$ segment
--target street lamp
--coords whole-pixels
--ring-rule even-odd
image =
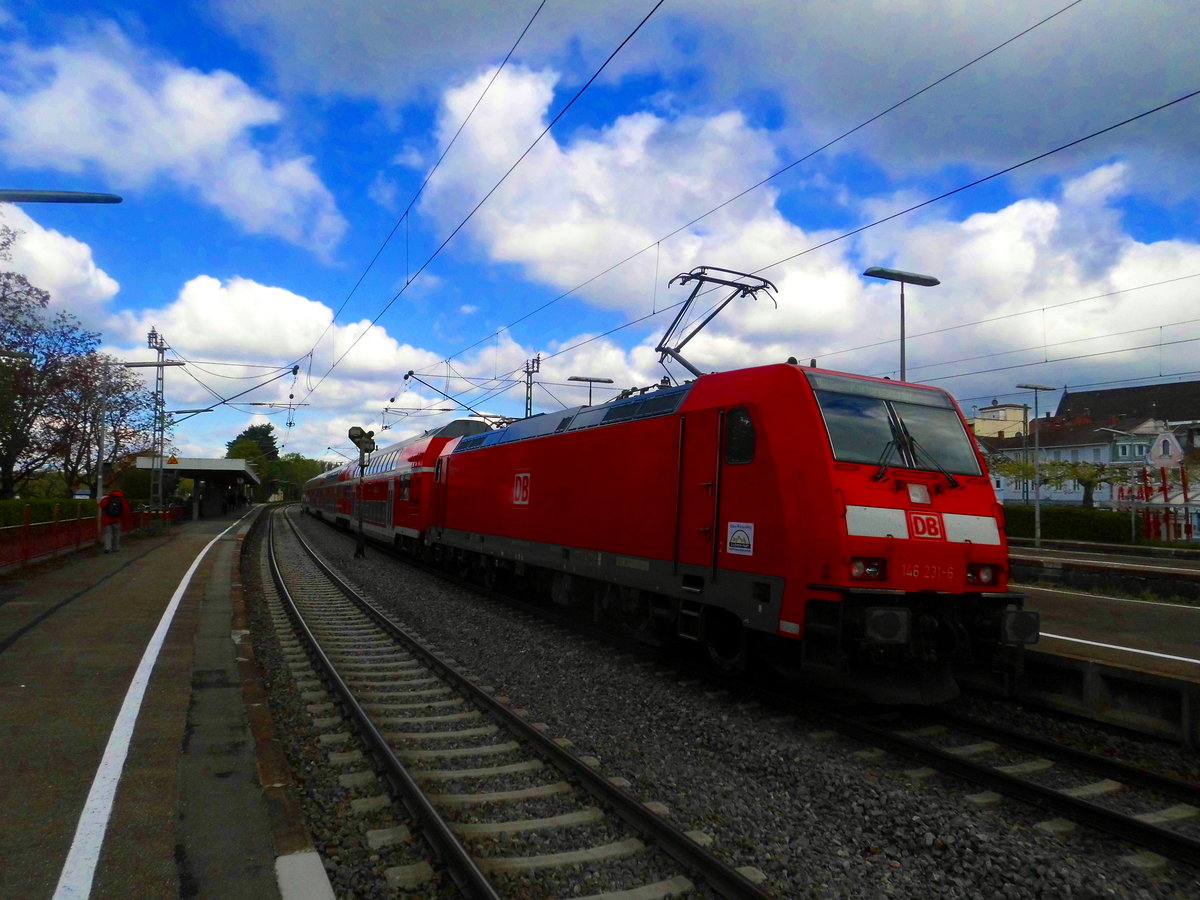
[[[1037,426],[1039,413],[1039,397],[1041,391],[1047,391],[1058,390],[1054,387],[1038,384],[1022,383],[1015,386],[1020,389],[1031,390],[1035,393],[1034,412],[1034,470],[1035,548],[1040,548],[1041,536],[1040,505],[1040,430]]]
[[[906,381],[905,330],[905,299],[904,284],[910,284],[929,287],[939,285],[940,281],[933,276],[880,267],[870,267],[863,272],[864,276],[896,281],[901,284],[900,301],[900,371],[899,376],[901,381]]]
[[[363,516],[362,512],[363,500],[362,493],[364,472],[366,464],[366,457],[376,449],[376,445],[373,439],[374,431],[366,431],[360,427],[354,426],[348,430],[348,438],[355,444],[359,451],[359,461],[356,509],[358,526],[356,546],[354,558],[365,558],[365,544],[363,532]]]
[[[99,203],[104,204],[121,203],[123,198],[114,194],[89,192],[0,189],[0,202],[19,203],[39,202],[60,203]]]
[[[569,376],[568,381],[585,382],[589,384],[589,394],[588,405],[592,406],[592,385],[596,383],[609,384],[613,384],[613,379],[603,377],[581,376]]]

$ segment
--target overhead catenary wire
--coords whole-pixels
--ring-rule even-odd
[[[1088,296],[1067,301],[989,317],[922,332],[912,333],[906,337],[909,341],[922,337],[943,334],[952,331],[1048,311],[1082,303],[1104,299],[1135,291],[1152,288],[1200,277],[1198,272],[1149,283]],[[834,356],[889,345],[897,342],[898,338],[893,338],[838,350],[798,354],[801,357],[818,357],[824,360]]]
[[[666,0],[659,0],[638,24],[621,42],[569,101],[565,104],[534,140],[485,195],[446,237],[413,274],[409,281],[397,291],[372,320],[369,327],[373,327],[407,289],[409,285],[425,270],[471,219],[562,117],[576,102],[607,67],[616,56],[642,28]],[[309,396],[316,391],[329,375],[366,335],[369,328],[363,331],[331,365],[309,392]]]
[[[498,335],[505,328],[510,329],[568,297],[652,249],[659,249],[662,242],[671,238],[845,139],[922,95],[1080,4],[1084,0],[1074,0],[1065,6],[884,109],[853,126],[832,139],[787,164],[765,178],[755,183],[619,261],[611,265],[570,289],[546,301],[497,331],[457,351],[448,358],[455,358]]]
[[[310,353],[315,352],[317,346],[332,327],[392,239],[401,224],[406,224],[406,285],[412,280],[408,272],[407,225],[410,213],[441,164],[507,64],[541,12],[548,0],[541,1],[478,97],[471,109],[459,124],[456,131],[424,178],[411,199],[332,317],[324,330],[314,343]]]
[[[886,223],[1036,162],[1194,98],[1200,93],[1197,89],[1083,136],[984,176],[846,232],[784,258],[760,267],[747,274],[757,274],[882,224]],[[567,352],[645,321],[679,305],[675,304],[662,310],[631,319],[601,334],[592,336],[542,358],[552,359]],[[519,369],[514,369],[504,373],[502,377],[514,376]],[[1191,276],[1181,276],[1178,281]]]

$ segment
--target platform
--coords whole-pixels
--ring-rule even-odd
[[[0,897],[269,897],[333,896],[305,832],[288,805],[286,779],[271,771],[264,787],[256,748],[271,727],[254,702],[263,695],[247,633],[238,569],[239,549],[257,509],[238,518],[232,515],[174,526],[165,536],[126,537],[119,553],[105,554],[94,549],[0,578],[0,736],[5,772],[0,784]],[[296,880],[292,875],[316,862],[316,878]]]

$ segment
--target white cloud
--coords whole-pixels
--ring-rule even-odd
[[[764,176],[776,162],[771,135],[751,127],[738,112],[726,112],[708,118],[634,113],[564,144],[548,134],[474,217],[469,230],[493,261],[520,264],[530,277],[560,289],[571,289],[634,253],[651,247],[636,262],[585,288],[589,302],[603,307],[640,310],[655,301],[655,268],[661,284],[676,273],[699,264],[762,263],[785,255],[807,239],[803,230],[787,222],[774,207],[774,192],[758,190],[656,247],[656,240]],[[445,229],[453,227],[485,194],[544,127],[557,76],[510,66],[497,78],[486,105],[480,107],[460,137],[457,146],[430,181],[420,207]],[[439,124],[440,139],[447,140],[489,75],[447,92]]]
[[[537,6],[508,0],[480,4],[477,0],[443,0],[439,3],[390,5],[366,0],[344,0],[333,7],[318,0],[217,0],[216,5],[230,29],[268,58],[281,82],[289,89],[378,99],[387,104],[402,104],[423,96],[485,63],[502,60]],[[542,61],[575,58],[598,64],[648,10],[636,0],[611,0],[599,16],[593,3],[567,0],[546,5],[520,45],[518,59],[530,55]]]
[[[897,374],[898,286],[861,277],[866,264],[936,273],[943,286],[908,291],[909,377],[931,378],[1092,352],[1081,345],[1054,349],[1055,342],[1142,328],[1152,307],[1153,322],[1186,338],[1192,331],[1169,323],[1188,319],[1182,286],[946,334],[914,338],[922,331],[1099,294],[1130,285],[1131,260],[1138,259],[1139,285],[1200,271],[1200,246],[1176,242],[1142,243],[1129,234],[1118,213],[1134,180],[1130,162],[1102,164],[1062,183],[1057,197],[1024,199],[958,220],[936,206],[811,253],[801,253],[835,234],[807,232],[780,214],[772,190],[759,190],[655,246],[653,241],[757,180],[774,164],[774,135],[752,127],[736,112],[705,117],[636,113],[562,143],[550,134],[475,217],[469,231],[489,259],[519,265],[527,276],[560,290],[572,289],[647,245],[655,248],[559,302],[558,316],[579,300],[632,317],[680,300],[685,293],[662,286],[671,275],[701,263],[749,270],[794,256],[792,261],[762,272],[780,287],[778,310],[762,295],[757,302],[737,299],[685,351],[701,369],[721,369],[798,357],[855,371]],[[543,126],[554,85],[554,74],[509,67],[430,184],[423,209],[446,228],[475,203]],[[627,350],[613,368],[655,379],[652,333],[641,346]],[[441,123],[443,137],[478,91],[479,80],[447,92]],[[903,193],[857,201],[867,221],[909,204]],[[991,382],[1011,379],[1004,373],[987,373],[945,383],[953,389],[997,390]],[[1132,352],[1103,360],[1116,371],[1134,371],[1149,355]],[[1084,378],[1098,366],[1079,361],[1059,366],[1061,380]],[[1147,337],[1131,335],[1094,342],[1092,349],[1120,350]],[[929,370],[928,361],[964,361]],[[1164,367],[1174,352],[1164,347]]]
[[[1029,28],[1065,5],[1028,0],[982,5],[972,0],[930,0],[880,3],[876,0],[846,0],[838,4],[759,0],[731,15],[728,0],[682,0],[663,6],[610,64],[604,83],[613,84],[629,73],[653,73],[665,83],[653,101],[705,115],[734,105],[782,115],[796,156],[858,124]],[[1200,31],[1200,7],[1190,0],[1114,0],[1101,5],[1081,4],[1015,40],[839,145],[838,150],[864,155],[896,172],[927,171],[949,163],[991,168],[1040,152],[1195,89],[1191,35]],[[345,0],[332,10],[317,0],[217,0],[228,26],[266,56],[283,83],[295,89],[376,99],[387,105],[410,103],[503,58],[532,9],[522,3],[465,0],[387,8],[371,0]],[[581,83],[639,22],[649,7],[634,0],[611,0],[599,17],[592,2],[563,0],[545,7],[520,45],[514,60],[531,68],[554,67],[573,85]],[[1195,175],[1197,156],[1192,136],[1200,111],[1193,102],[1073,152],[1072,165],[1085,154],[1095,162],[1113,153],[1185,165]],[[1162,165],[1155,176],[1139,180],[1139,188],[1169,193],[1186,172],[1164,177]]]
[[[152,56],[132,44],[116,27],[108,26],[83,39],[43,49],[17,44],[7,46],[4,61],[9,71],[0,99],[0,145],[10,165],[77,173],[96,168],[119,190],[153,191],[161,180],[174,182],[251,233],[273,235],[327,256],[347,228],[333,197],[314,170],[312,159],[267,147],[259,135],[282,124],[283,114],[278,104],[259,95],[235,75],[220,70],[204,73]]]
[[[0,207],[0,221],[20,234],[12,249],[12,262],[3,265],[26,276],[31,284],[49,292],[51,297],[50,310],[67,309],[91,330],[99,327],[106,315],[106,305],[119,291],[119,284],[94,262],[90,246],[76,239],[40,225],[20,208],[3,203]]]

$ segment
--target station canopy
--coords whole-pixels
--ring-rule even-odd
[[[173,473],[183,477],[226,485],[243,484],[259,485],[261,480],[258,474],[250,463],[243,459],[222,459],[188,458],[171,456],[162,462],[163,473]],[[135,464],[138,469],[151,470],[155,468],[155,457],[138,457]]]

